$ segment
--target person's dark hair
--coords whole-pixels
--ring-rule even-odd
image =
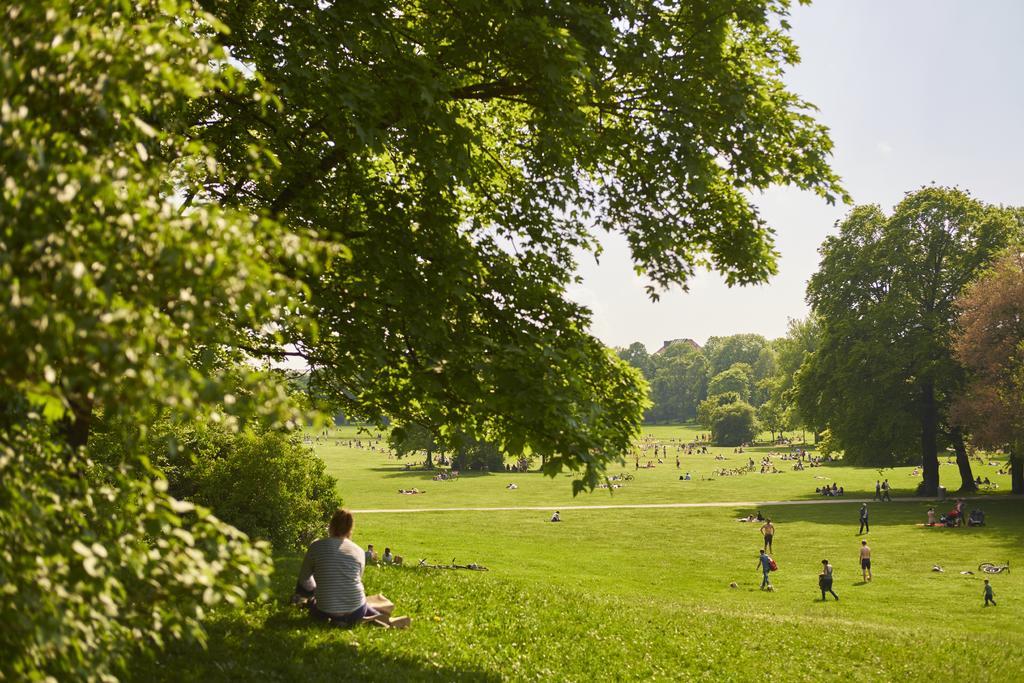
[[[333,515],[330,521],[328,529],[331,536],[336,537],[343,538],[349,535],[353,527],[354,519],[351,512],[343,508],[339,508]]]
[[[828,560],[827,559],[823,559],[822,562],[822,564],[826,565],[828,564]]]
[[[390,554],[390,549],[391,548],[387,547],[385,549],[385,554]]]

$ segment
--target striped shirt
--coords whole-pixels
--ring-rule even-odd
[[[362,581],[365,564],[365,552],[349,538],[329,537],[318,540],[311,544],[305,556],[298,578],[299,584],[306,584],[311,577],[315,580],[315,593],[317,608],[323,612],[333,615],[345,615],[357,609],[365,603],[365,593]]]

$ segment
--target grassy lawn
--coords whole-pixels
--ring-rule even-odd
[[[760,591],[756,557],[760,542],[759,525],[735,521],[751,510],[745,507],[566,510],[561,524],[551,524],[544,510],[357,514],[354,541],[390,547],[414,565],[420,557],[436,563],[483,563],[488,573],[369,566],[365,579],[367,591],[385,593],[414,623],[408,631],[328,629],[310,623],[301,611],[286,606],[300,557],[279,556],[274,601],[214,615],[206,652],[178,648],[136,668],[135,679],[203,681],[254,680],[484,680],[816,680],[833,674],[848,680],[1017,680],[1024,669],[1023,592],[1024,502],[995,496],[984,502],[990,525],[972,529],[923,529],[925,502],[872,504],[872,527],[868,539],[874,551],[875,580],[864,584],[858,566],[857,504],[763,506],[776,525],[774,593]],[[517,492],[503,489],[511,475],[483,475],[452,482],[403,483],[428,489],[426,496],[392,495],[408,475],[381,453],[332,445],[320,445],[349,503],[353,508],[478,506],[570,501],[569,479],[516,474]],[[679,483],[672,463],[644,471],[626,489],[578,498],[577,503],[803,498],[821,470],[846,487],[866,492],[878,473],[838,465],[804,471]],[[983,608],[981,561],[1010,562],[1016,571],[991,577],[999,607]],[[816,579],[823,557],[832,560],[839,601],[820,602]],[[888,470],[899,494],[908,492],[916,479]],[[693,471],[710,465],[708,456],[693,456]],[[942,467],[946,478],[955,477],[955,467]]]
[[[463,473],[459,481],[433,481],[434,472],[421,470],[422,458],[388,459],[384,442],[365,435],[357,436],[356,427],[345,427],[315,446],[334,477],[338,477],[346,505],[354,509],[393,509],[416,508],[599,505],[817,499],[816,488],[835,482],[844,488],[848,497],[873,497],[876,479],[888,477],[895,496],[911,496],[921,477],[912,475],[913,467],[879,469],[847,467],[838,462],[794,472],[793,462],[779,459],[778,454],[790,452],[787,446],[745,448],[741,455],[732,448],[709,447],[710,454],[689,456],[675,450],[681,440],[689,440],[701,430],[685,426],[658,426],[645,428],[645,436],[667,446],[669,452],[662,465],[652,456],[641,458],[641,465],[652,459],[655,468],[636,470],[632,459],[625,466],[609,469],[609,474],[628,473],[635,478],[616,490],[598,490],[572,498],[569,473],[552,479],[537,472],[517,473]],[[770,454],[779,474],[748,473],[740,476],[716,476],[716,470],[741,468],[752,458],[759,465],[761,458]],[[1009,489],[1009,476],[995,474],[1003,463],[1001,458],[994,466],[973,463],[975,476],[988,477],[1002,493]],[[940,473],[943,483],[953,490],[959,487],[959,472],[951,458],[943,458]],[[427,492],[420,495],[400,495],[397,490],[416,488]],[[362,449],[346,445],[355,437],[364,440]],[[693,480],[680,482],[679,477],[689,471]],[[519,486],[514,490],[505,489],[510,482]],[[677,470],[675,460],[678,453],[681,463]],[[411,470],[404,469],[407,464],[416,466]]]

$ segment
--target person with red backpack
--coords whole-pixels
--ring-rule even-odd
[[[766,553],[764,549],[761,548],[759,558],[758,565],[761,569],[763,573],[763,578],[761,588],[763,590],[767,589],[772,590],[772,585],[769,576],[770,572],[777,569],[777,563]]]

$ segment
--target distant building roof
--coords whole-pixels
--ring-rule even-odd
[[[678,344],[685,344],[689,346],[693,349],[699,351],[701,350],[701,346],[693,340],[688,338],[678,338],[664,341],[662,347],[656,351],[654,355],[660,354],[669,348],[670,346]]]

